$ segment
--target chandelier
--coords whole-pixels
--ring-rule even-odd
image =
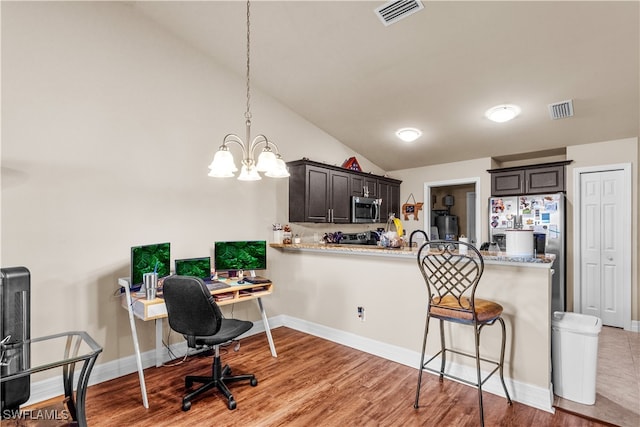
[[[238,171],[229,148],[231,143],[239,145],[242,150],[242,165],[238,180],[249,181],[261,180],[259,172],[263,172],[266,176],[274,178],[287,178],[289,174],[285,163],[280,154],[276,144],[269,140],[261,133],[251,140],[250,82],[250,2],[247,0],[247,11],[246,15],[247,25],[246,87],[246,110],[245,114],[246,136],[244,142],[237,134],[228,134],[224,137],[223,142],[216,153],[212,162],[209,166],[209,176],[222,178],[231,177]],[[262,147],[256,163],[255,156],[258,147]]]

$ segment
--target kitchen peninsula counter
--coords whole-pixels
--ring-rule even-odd
[[[270,244],[270,264],[274,267],[272,277],[279,285],[278,308],[306,331],[416,368],[416,381],[424,329],[427,289],[416,262],[418,247],[394,249],[363,245],[301,243],[297,244]],[[543,256],[527,259],[483,253],[485,268],[475,296],[502,304],[507,336],[505,359],[505,379],[512,398],[517,402],[552,412],[553,399],[551,369],[551,288],[554,256]],[[474,343],[472,328],[462,325],[447,325],[446,336],[460,350],[473,351]],[[500,344],[500,327],[483,328],[480,353],[486,358],[499,358]],[[473,379],[475,368],[453,354],[448,360],[452,368]],[[494,375],[483,386],[483,390],[499,395],[503,393],[498,377]],[[429,334],[427,352],[434,355],[439,348],[439,333]],[[358,317],[358,307],[362,307],[366,314],[363,318]],[[437,322],[430,325],[437,332]]]
[[[270,247],[287,251],[319,252],[379,256],[412,259],[416,259],[419,247],[388,248],[371,245],[343,244],[328,243],[328,244],[309,243],[289,244],[279,244],[271,243]],[[551,268],[556,255],[551,254],[541,255],[533,257],[515,257],[509,256],[503,253],[496,255],[492,255],[485,251],[481,251],[485,264],[509,264],[514,263],[527,264],[531,267]]]

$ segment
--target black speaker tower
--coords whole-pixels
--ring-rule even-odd
[[[0,300],[2,311],[0,318],[0,375],[4,377],[28,368],[30,364],[30,345],[24,342],[30,339],[30,271],[24,267],[0,268]],[[10,418],[14,412],[19,410],[19,406],[27,401],[30,396],[30,375],[1,383],[1,418]]]

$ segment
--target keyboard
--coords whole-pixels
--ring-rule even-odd
[[[264,284],[272,282],[268,279],[261,277],[245,277],[243,280],[248,283],[253,284]]]
[[[210,282],[205,283],[209,291],[219,290],[220,289],[228,288],[231,286],[230,285],[226,283],[221,281],[214,280]]]

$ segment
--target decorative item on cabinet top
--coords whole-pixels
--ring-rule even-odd
[[[343,168],[355,171],[361,172],[362,170],[356,158],[357,157],[351,157],[346,160],[345,161],[342,165]]]

